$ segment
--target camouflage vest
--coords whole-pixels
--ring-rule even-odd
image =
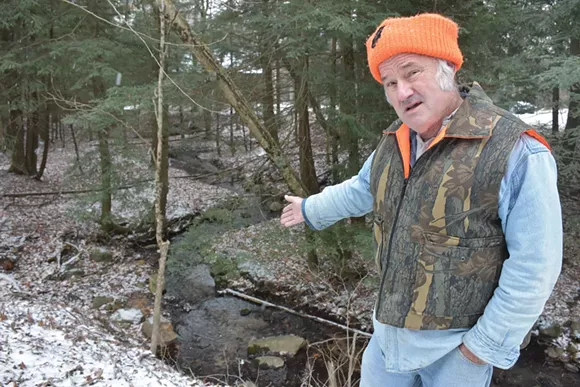
[[[380,322],[398,327],[429,330],[434,329],[471,328],[482,314],[497,285],[502,266],[508,254],[498,212],[499,189],[512,148],[523,131],[544,142],[544,140],[515,116],[493,105],[478,84],[474,83],[452,120],[443,128],[423,155],[410,167],[410,129],[398,120],[387,129],[376,150],[371,170],[371,189],[374,199],[374,235],[377,247],[376,260],[382,275],[375,314]]]

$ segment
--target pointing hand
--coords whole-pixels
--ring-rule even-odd
[[[294,196],[285,195],[285,200],[291,203],[284,207],[280,220],[281,224],[286,227],[288,227],[304,222],[304,218],[302,214],[302,203],[304,199],[300,197]]]

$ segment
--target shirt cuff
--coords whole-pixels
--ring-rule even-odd
[[[316,229],[308,218],[306,214],[306,202],[308,198],[304,198],[301,205],[301,211],[306,224],[308,227],[314,230],[316,230]]]
[[[492,340],[479,330],[477,323],[473,328],[466,333],[463,338],[463,344],[474,354],[483,361],[501,369],[509,369],[515,364],[519,356],[519,347],[510,349],[507,349],[501,346]]]

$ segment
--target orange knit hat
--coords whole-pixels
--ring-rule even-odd
[[[368,62],[371,73],[378,82],[382,84],[379,69],[379,65],[384,61],[395,55],[402,53],[414,53],[443,59],[455,64],[457,71],[463,63],[463,57],[457,42],[458,36],[458,25],[450,19],[437,14],[422,14],[412,17],[386,18],[366,42]]]

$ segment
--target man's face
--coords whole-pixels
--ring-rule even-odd
[[[435,136],[439,130],[443,119],[457,108],[461,100],[456,90],[448,91],[443,91],[439,85],[436,78],[438,66],[438,61],[434,58],[417,54],[403,53],[390,58],[379,65],[379,69],[387,98],[401,120],[425,139]]]

